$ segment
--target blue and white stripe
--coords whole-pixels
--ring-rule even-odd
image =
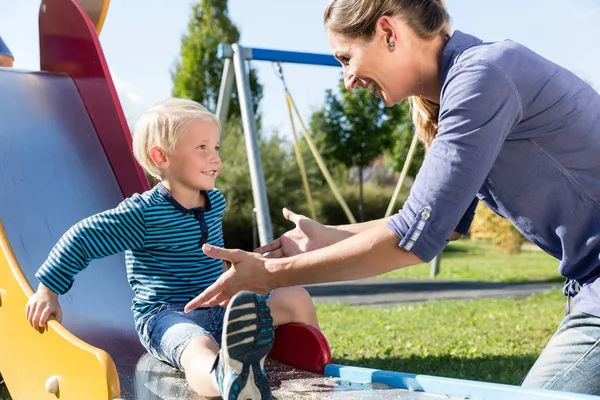
[[[188,301],[212,284],[223,271],[223,261],[207,257],[201,249],[202,226],[194,214],[201,215],[208,228],[208,244],[223,247],[222,220],[226,206],[225,198],[218,189],[207,191],[207,204],[203,208],[186,209],[177,202],[162,185],[158,183],[156,187],[140,195],[136,194],[120,203],[116,208],[88,217],[72,227],[61,237],[36,275],[41,282],[57,293],[64,294],[72,287],[75,276],[94,260],[125,251],[128,280],[135,293],[133,309],[136,320],[163,304]]]

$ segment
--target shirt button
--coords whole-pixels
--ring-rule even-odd
[[[427,220],[430,218],[430,214],[429,210],[424,210],[421,214],[422,219]]]

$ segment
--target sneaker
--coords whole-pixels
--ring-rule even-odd
[[[274,336],[273,322],[268,305],[263,297],[248,291],[241,291],[233,297],[227,307],[224,318],[221,347],[213,368],[216,368],[215,378],[223,400],[267,400],[271,398],[270,386],[264,367],[264,360],[272,348]]]

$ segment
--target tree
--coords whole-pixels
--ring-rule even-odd
[[[408,101],[404,101],[395,107],[390,108],[390,119],[395,121],[395,127],[392,136],[392,144],[385,152],[389,159],[391,168],[396,172],[400,172],[404,165],[414,135],[414,131],[410,115],[410,110]],[[424,146],[419,142],[413,156],[407,175],[415,177],[422,164],[425,153]]]
[[[234,43],[239,41],[240,34],[237,28],[229,18],[227,0],[203,0],[197,4],[193,5],[187,33],[181,38],[181,52],[174,69],[171,73],[173,84],[172,96],[187,98],[201,103],[211,111],[215,113],[217,104],[223,68],[223,61],[217,57],[218,45],[222,43]],[[262,97],[262,87],[258,81],[255,70],[249,68],[249,74],[254,112],[257,113],[259,104]],[[234,114],[239,116],[239,103],[236,89],[234,85],[228,118]]]
[[[359,179],[359,220],[364,221],[363,200],[363,169],[368,166],[387,149],[391,148],[394,142],[392,137],[397,128],[398,120],[402,114],[400,110],[388,109],[379,98],[369,91],[362,89],[351,91],[346,90],[342,79],[340,83],[340,98],[329,89],[326,94],[326,103],[323,109],[314,113],[311,120],[311,130],[315,136],[315,140],[324,159],[329,164],[339,163],[348,168],[357,166]]]

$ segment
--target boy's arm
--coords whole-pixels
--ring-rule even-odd
[[[35,275],[43,284],[57,294],[64,294],[71,288],[75,275],[87,267],[92,260],[106,257],[126,250],[143,246],[145,233],[143,206],[137,195],[122,202],[116,208],[88,217],[70,228],[60,239],[52,249],[47,259],[42,265]]]

